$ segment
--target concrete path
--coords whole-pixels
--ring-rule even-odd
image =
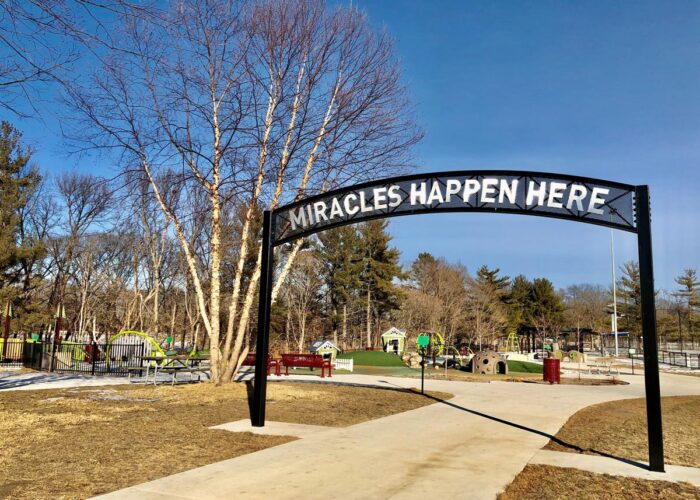
[[[566,386],[500,382],[482,383],[426,381],[426,389],[454,393],[454,398],[411,411],[344,428],[333,429],[276,447],[202,467],[116,492],[104,497],[117,499],[214,498],[424,498],[438,495],[450,498],[492,499],[503,490],[572,414],[584,407],[604,401],[644,396],[643,377],[624,377],[631,385],[621,386]],[[700,394],[700,378],[662,374],[662,395]],[[399,387],[417,387],[419,380],[355,375],[340,375],[324,381]]]
[[[8,370],[6,371],[0,371],[0,391],[21,390],[57,389],[90,386],[96,386],[126,384],[129,383],[127,377],[106,377],[86,376],[40,372],[30,372],[15,370]]]
[[[677,482],[687,482],[700,487],[700,468],[666,465],[666,473],[653,472],[630,463],[608,457],[544,450],[539,450],[528,463],[574,468],[600,474],[606,474],[652,480],[659,480]]]

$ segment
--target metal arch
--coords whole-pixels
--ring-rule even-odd
[[[549,172],[502,170],[463,170],[440,172],[422,173],[379,179],[318,194],[295,201],[272,211],[272,245],[276,246],[329,229],[348,224],[361,222],[374,219],[428,213],[474,212],[518,214],[569,220],[608,227],[625,231],[636,233],[636,186],[607,180]],[[444,186],[445,180],[451,178],[467,180],[477,180],[491,177],[511,180],[524,181],[517,186],[518,193],[523,199],[512,203],[489,204],[464,200],[462,203],[448,202],[439,202],[428,205],[411,205],[407,203],[408,195],[405,184],[414,181],[437,182]],[[340,199],[348,195],[356,195],[370,189],[397,186],[403,198],[399,205],[372,213],[357,212],[343,216],[331,222],[314,222],[307,228],[289,231],[286,226],[290,226],[289,218],[292,211],[309,207],[318,202]],[[524,186],[530,181],[540,184],[542,181],[567,183],[567,191],[574,184],[583,185],[592,192],[592,187],[602,187],[615,190],[616,195],[602,205],[607,208],[610,219],[566,208],[556,209],[536,205],[529,207],[517,202],[524,201],[526,193]],[[628,205],[625,214],[615,204],[619,200]]]
[[[463,212],[470,211],[514,213],[565,219],[624,230],[637,234],[641,292],[642,328],[645,366],[644,370],[649,451],[649,470],[664,472],[663,436],[657,347],[650,205],[648,185],[636,186],[592,178],[541,172],[526,172],[503,170],[478,171],[441,172],[430,174],[418,174],[379,180],[348,187],[302,199],[272,211],[264,211],[261,255],[262,259],[259,296],[254,393],[251,408],[251,424],[259,428],[265,425],[266,394],[266,364],[269,348],[269,337],[272,279],[274,268],[274,247],[283,243],[338,226],[372,219],[432,212]],[[574,214],[567,208],[570,213],[528,209],[515,203],[510,207],[467,206],[460,209],[454,207],[422,206],[404,210],[398,214],[396,210],[358,217],[342,218],[335,222],[310,228],[286,237],[278,238],[275,226],[280,213],[318,201],[373,187],[415,180],[459,176],[466,177],[491,176],[516,177],[520,179],[543,179],[609,187],[623,192],[621,196],[605,201],[610,219],[587,217],[591,210]],[[625,217],[617,212],[617,207],[608,205],[622,196],[631,196],[631,212]],[[613,223],[613,216],[619,217],[624,223]],[[551,186],[549,194],[551,204]]]

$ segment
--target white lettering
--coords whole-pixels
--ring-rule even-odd
[[[307,221],[306,216],[304,211],[304,207],[300,207],[295,215],[294,209],[290,210],[290,215],[291,229],[295,231],[299,225],[304,229],[307,225]]]
[[[359,195],[360,197],[360,211],[364,213],[370,212],[373,211],[373,207],[367,204],[364,191],[360,191]]]
[[[400,187],[397,185],[392,185],[388,191],[388,196],[390,201],[389,203],[389,207],[396,207],[400,205],[402,201],[402,198],[399,192]]]
[[[497,199],[493,196],[496,192],[496,187],[498,180],[494,178],[487,178],[482,181],[482,185],[481,202],[486,203],[494,203]]]
[[[374,203],[374,210],[387,209],[386,199],[387,201],[386,193],[387,187],[382,187],[380,188],[374,188],[374,195],[373,199]]]
[[[561,200],[563,196],[566,185],[565,183],[555,182],[551,182],[549,190],[548,206],[554,208],[563,208],[563,204]]]
[[[526,205],[533,205],[535,196],[537,196],[537,205],[543,205],[546,189],[546,182],[541,182],[537,188],[535,181],[530,181],[527,195],[526,200]]]
[[[470,179],[466,180],[464,185],[463,200],[465,203],[469,203],[469,198],[470,200],[471,195],[476,194],[480,188],[480,183],[476,180]]]
[[[331,201],[331,205],[330,218],[332,219],[338,217],[342,217],[343,215],[342,207],[341,207],[340,203],[337,198],[333,198]]]
[[[501,179],[500,185],[499,198],[499,203],[503,203],[506,196],[511,204],[516,204],[517,187],[519,182],[517,179],[511,181],[510,187],[505,179]]]
[[[327,208],[326,203],[322,201],[318,201],[313,204],[316,221],[319,222],[322,220],[327,221],[328,217],[326,216],[326,212]]]
[[[441,187],[440,183],[438,181],[434,181],[428,198],[427,203],[430,204],[434,203],[434,201],[438,201],[440,203],[444,203],[444,199],[442,194]]]
[[[452,195],[456,195],[460,192],[461,188],[461,181],[453,179],[449,179],[446,183],[446,189],[445,200],[448,204],[451,200]]]
[[[566,208],[570,210],[575,202],[576,203],[578,212],[584,210],[582,202],[586,196],[587,192],[587,188],[581,185],[577,184],[572,184],[570,189],[567,203]]]
[[[419,190],[416,183],[411,183],[410,200],[411,205],[421,204],[425,204],[426,194],[426,187],[425,182],[421,182]]]
[[[599,195],[605,195],[609,194],[609,189],[605,188],[594,187],[592,191],[591,196],[589,203],[588,210],[589,212],[601,215],[604,213],[602,209],[596,208],[596,205],[601,205],[605,203],[605,200],[599,197]]]
[[[349,215],[354,215],[359,211],[359,207],[357,206],[351,207],[350,204],[350,200],[356,201],[357,199],[357,195],[353,193],[349,193],[345,198],[344,200],[344,204],[345,212]]]

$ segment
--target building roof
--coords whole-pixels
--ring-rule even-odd
[[[387,336],[395,336],[406,337],[406,331],[397,328],[392,326],[389,330],[386,331],[381,335],[382,337]]]
[[[342,350],[332,342],[328,340],[317,340],[311,345],[310,351],[315,352],[321,349],[330,349],[328,348],[336,349],[338,352]]]

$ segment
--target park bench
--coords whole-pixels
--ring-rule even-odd
[[[274,367],[275,369],[275,375],[280,376],[281,372],[280,361],[277,359],[272,358],[268,356],[267,363],[267,376],[271,375],[271,368]],[[241,366],[255,366],[256,358],[256,353],[249,353],[245,358]]]
[[[332,377],[331,371],[332,369],[331,359],[325,359],[321,354],[292,353],[288,354],[281,354],[281,362],[285,367],[285,375],[289,375],[289,367],[321,368],[321,377],[324,378],[326,368],[328,371],[328,376]]]
[[[612,366],[616,358],[610,357],[599,357],[601,358],[596,358],[588,362],[589,374],[592,374],[593,369],[597,369],[596,370],[599,375],[602,371],[602,370],[606,370],[608,375],[610,375],[612,371]],[[617,370],[618,374],[619,376],[619,370]]]

